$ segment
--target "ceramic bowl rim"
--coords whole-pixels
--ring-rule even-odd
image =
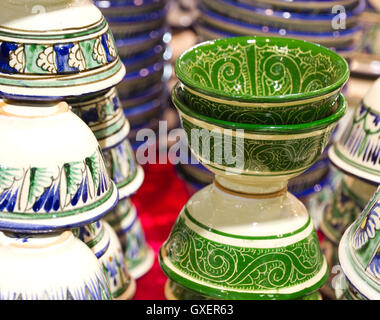
[[[207,123],[210,124],[230,129],[242,129],[248,132],[256,132],[274,134],[280,134],[303,133],[325,128],[335,123],[345,115],[347,107],[347,102],[343,94],[339,93],[338,106],[335,112],[329,116],[319,120],[302,124],[286,125],[275,125],[253,124],[248,124],[221,120],[202,115],[192,110],[176,95],[175,90],[179,83],[177,83],[173,88],[171,98],[173,103],[178,110],[188,116]]]
[[[276,34],[275,36],[267,35],[264,37],[279,37],[278,34],[280,34],[281,30],[285,30],[287,34],[283,36],[285,37],[289,35],[288,40],[295,36],[306,37],[323,38],[329,40],[333,39],[339,36],[352,36],[363,30],[360,26],[354,26],[349,28],[332,31],[319,31],[315,32],[311,31],[302,31],[276,27],[270,26],[266,26],[268,34]],[[258,24],[250,23],[242,21],[229,17],[223,15],[205,8],[203,5],[199,7],[201,15],[208,17],[206,18],[216,19],[220,23],[226,22],[230,26],[248,29],[251,31],[262,31],[263,26],[261,26]]]
[[[179,80],[185,85],[199,92],[222,99],[249,102],[279,102],[303,100],[324,95],[332,92],[342,87],[348,80],[350,73],[349,65],[345,59],[333,51],[321,45],[309,41],[290,38],[259,36],[244,36],[240,37],[224,38],[202,42],[183,52],[176,61],[175,66],[175,72]],[[199,50],[202,48],[207,48],[212,49],[218,45],[235,44],[254,40],[261,43],[268,42],[268,39],[279,45],[287,45],[290,43],[297,44],[301,47],[306,47],[318,49],[318,51],[326,54],[336,62],[340,62],[344,67],[343,73],[336,82],[321,89],[310,92],[302,92],[290,94],[274,96],[254,96],[246,94],[244,95],[235,95],[227,94],[219,90],[212,88],[208,88],[206,89],[200,88],[199,83],[188,76],[186,72],[183,72],[181,65],[186,63],[183,61],[187,58],[192,56],[195,50]]]
[[[256,14],[261,15],[269,20],[272,19],[284,19],[283,16],[284,10],[276,10],[272,9],[273,13],[269,16],[264,14],[265,9],[258,7],[253,4],[249,4],[242,2],[235,2],[231,0],[221,0],[221,4],[225,3],[231,7],[247,10],[250,15],[253,11],[255,15]],[[336,15],[331,12],[327,14],[325,13],[317,14],[290,12],[291,10],[286,11],[292,14],[291,19],[307,22],[309,20],[313,21],[317,21],[320,23],[331,22],[331,19]],[[362,0],[358,0],[357,4],[353,9],[346,12],[346,19],[356,18],[365,8],[365,2]]]

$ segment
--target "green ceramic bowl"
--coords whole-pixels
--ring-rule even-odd
[[[305,124],[291,125],[273,125],[241,124],[215,119],[201,115],[189,108],[183,100],[176,95],[175,87],[173,88],[172,97],[173,103],[179,112],[182,124],[188,139],[189,147],[199,161],[216,174],[232,174],[241,175],[265,182],[277,180],[288,180],[300,174],[316,162],[326,146],[337,123],[344,116],[346,109],[346,99],[340,94],[337,110],[331,115],[323,119]]]
[[[182,84],[179,95],[191,109],[203,115],[222,120],[241,123],[266,124],[299,124],[323,119],[334,113],[338,97],[349,76],[349,67],[346,61],[338,54],[322,46],[301,40],[272,37],[235,37],[203,42],[183,53],[176,61],[175,70],[177,76]]]

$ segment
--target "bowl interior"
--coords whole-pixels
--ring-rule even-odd
[[[322,46],[301,40],[272,37],[236,37],[204,42],[194,47],[182,54],[176,63],[176,73],[179,79],[187,86],[197,91],[226,99],[252,101],[294,100],[322,95],[342,87],[349,77],[349,68],[347,63],[341,56]]]

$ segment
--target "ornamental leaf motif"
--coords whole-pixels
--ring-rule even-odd
[[[63,167],[64,172],[66,180],[66,194],[72,196],[76,193],[78,188],[81,184],[83,179],[83,166],[82,162],[72,162],[70,163],[65,163]]]
[[[52,173],[49,169],[43,168],[39,168],[33,167],[29,169],[29,182],[28,203],[29,205],[34,203],[36,199],[40,197],[46,190],[48,188],[52,185],[52,181],[55,179],[52,177]]]
[[[12,168],[3,166],[0,166],[0,193],[6,189],[10,188],[16,179],[20,178],[20,170],[16,168]]]
[[[99,156],[97,152],[94,153],[94,154],[89,157],[88,156],[85,160],[85,163],[89,170],[93,181],[95,190],[96,190],[99,182],[100,176],[100,169]]]

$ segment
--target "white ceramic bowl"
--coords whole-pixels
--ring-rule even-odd
[[[118,197],[117,189],[108,175],[100,147],[94,135],[87,125],[71,111],[66,103],[34,104],[12,104],[5,102],[0,102],[0,147],[1,151],[0,156],[0,230],[6,230],[24,232],[48,232],[56,229],[71,228],[92,222],[99,219],[116,204]]]
[[[339,140],[334,146],[330,148],[329,153],[330,160],[339,168],[347,173],[368,181],[376,183],[380,183],[380,156],[379,152],[380,146],[379,134],[380,130],[380,79],[377,79],[366,94],[361,104],[356,107],[351,120],[347,125],[342,135]]]
[[[0,234],[0,258],[2,262],[0,266],[0,300],[107,300],[111,299],[110,289],[100,264],[95,256],[89,248],[69,231],[57,234],[29,236]]]
[[[41,0],[3,0],[1,4],[0,19],[0,95],[15,99],[31,99],[48,100],[75,97],[108,89],[114,86],[121,81],[125,73],[125,69],[118,55],[117,49],[111,32],[107,23],[99,9],[89,0],[61,0],[57,1]]]

